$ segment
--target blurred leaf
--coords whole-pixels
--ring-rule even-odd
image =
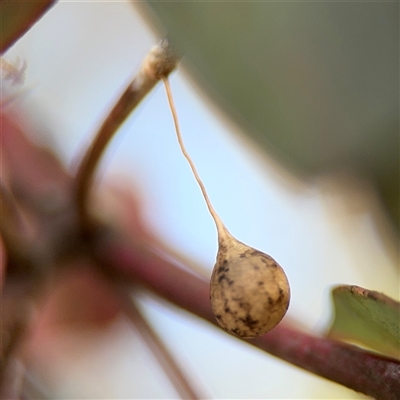
[[[354,341],[393,357],[400,358],[400,303],[378,292],[372,291],[356,286],[339,286],[332,291],[333,300],[335,309],[335,315],[333,323],[328,334],[330,338]]]
[[[27,1],[14,1],[0,0],[0,25],[1,29],[0,42],[0,50],[1,55],[32,26],[55,2],[55,0]]]
[[[177,50],[184,55],[183,61],[200,90],[204,91],[235,122],[268,153],[278,159],[294,173],[312,176],[344,170],[371,182],[379,192],[397,224],[399,216],[399,56],[399,2],[393,2],[200,2],[196,1],[174,2],[149,2],[143,12],[163,35],[167,32]]]

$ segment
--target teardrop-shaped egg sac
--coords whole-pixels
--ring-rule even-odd
[[[216,318],[220,326],[229,333],[242,338],[255,338],[273,329],[283,318],[288,308],[290,299],[290,287],[284,271],[275,260],[268,255],[231,238],[232,240],[220,242],[216,264],[213,270],[210,286],[211,305]]]

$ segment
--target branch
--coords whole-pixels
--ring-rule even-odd
[[[205,398],[198,395],[185,375],[158,335],[153,330],[137,307],[129,292],[126,292],[121,295],[124,306],[124,311],[156,358],[178,393],[179,393],[182,399],[186,399],[195,400]],[[115,289],[119,291],[123,290],[119,284]]]
[[[301,368],[357,391],[378,399],[387,400],[396,400],[400,391],[400,362],[361,349],[355,346],[324,338],[316,337],[300,331],[281,323],[270,332],[259,338],[246,341],[250,344]],[[144,249],[133,249],[132,243],[128,243],[115,236],[108,235],[98,239],[95,249],[95,255],[102,263],[106,263],[114,274],[119,274],[125,279],[143,285],[165,299],[182,308],[212,323],[217,325],[211,309],[209,298],[209,285],[207,281],[180,268],[156,254]]]
[[[1,26],[0,49],[0,54],[3,54],[19,39],[57,2],[54,0],[42,0],[40,1],[27,1],[23,2],[11,1],[1,1],[0,4]]]
[[[88,199],[95,171],[99,161],[106,147],[123,122],[155,85],[159,80],[167,76],[173,71],[176,66],[177,60],[172,54],[170,46],[167,40],[163,40],[159,45],[154,47],[145,58],[138,73],[129,85],[106,118],[83,158],[77,172],[76,179],[76,199],[79,217],[82,226],[87,227],[90,223],[88,215]]]

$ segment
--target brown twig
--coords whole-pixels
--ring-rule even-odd
[[[88,209],[88,199],[92,184],[94,173],[100,159],[106,147],[123,122],[160,79],[167,76],[173,71],[176,66],[177,60],[173,55],[169,44],[167,40],[162,40],[160,44],[154,47],[145,58],[137,74],[122,95],[106,118],[83,158],[77,172],[76,179],[76,199],[80,222],[83,227],[87,227],[90,223]]]
[[[1,28],[0,54],[4,53],[19,39],[56,3],[56,0],[42,0],[40,1],[25,2],[7,1],[0,1]]]
[[[1,209],[0,232],[8,252],[13,254],[12,256],[17,257],[20,263],[26,263],[27,253],[27,248],[29,248],[23,216],[18,207],[15,199],[12,194],[4,184],[0,181],[0,199]]]
[[[365,351],[357,347],[340,342],[307,334],[281,323],[272,331],[257,339],[247,340],[248,343],[301,368],[357,391],[378,399],[387,400],[398,400],[400,391],[400,362],[396,360]],[[98,243],[96,250],[97,256],[111,268],[116,273],[148,288],[158,295],[178,306],[216,325],[215,319],[212,313],[209,298],[209,285],[207,281],[179,268],[156,254],[144,251],[138,252],[132,250],[132,246],[119,238],[110,236],[102,238]]]
[[[203,396],[199,396],[198,394],[183,372],[160,338],[154,331],[144,317],[136,305],[134,300],[127,290],[123,295],[124,311],[134,325],[140,335],[154,355],[182,399],[188,399],[195,400],[203,398]],[[122,291],[120,284],[118,285],[117,291]]]

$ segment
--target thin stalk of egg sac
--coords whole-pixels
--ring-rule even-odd
[[[237,240],[227,229],[213,207],[209,198],[205,187],[198,174],[195,166],[184,145],[180,129],[176,110],[173,100],[171,88],[168,79],[163,79],[176,131],[178,142],[183,155],[187,159],[196,180],[199,185],[209,211],[216,225],[218,236],[218,246],[217,259],[212,274],[210,284],[210,295],[212,310],[220,326],[229,333],[242,338],[254,338],[262,335],[274,328],[286,314],[290,300],[290,288],[285,272],[272,257]]]

